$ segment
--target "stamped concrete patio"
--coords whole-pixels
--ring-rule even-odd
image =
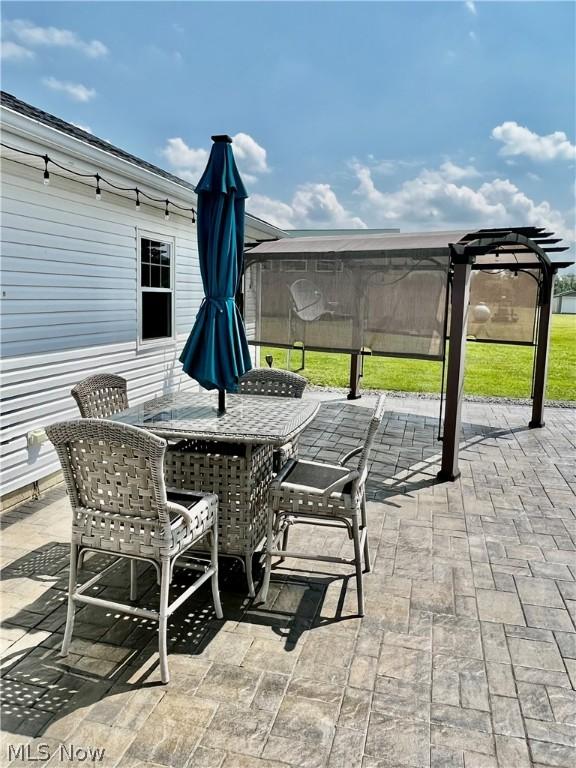
[[[99,765],[127,768],[162,766],[199,768],[274,768],[325,766],[332,768],[483,768],[576,765],[576,514],[575,410],[548,409],[545,429],[528,430],[529,411],[525,407],[467,403],[464,407],[465,445],[459,482],[439,485],[434,482],[439,456],[436,401],[390,398],[375,452],[369,484],[370,543],[375,567],[365,578],[367,617],[355,619],[354,580],[339,567],[288,561],[276,569],[266,607],[245,600],[240,571],[226,567],[222,581],[225,622],[214,619],[208,588],[174,615],[170,633],[172,683],[163,687],[158,681],[155,625],[87,606],[79,610],[71,656],[58,657],[65,616],[69,513],[62,488],[2,515],[2,570],[3,730],[1,765],[31,765],[27,757],[50,756],[45,765],[60,765],[73,748],[79,765],[86,750],[105,749]],[[302,439],[302,454],[334,460],[362,440],[371,402],[368,397],[352,404],[342,400],[327,401]],[[340,532],[317,531],[313,547],[334,554],[350,547]],[[127,598],[127,574],[120,570],[103,588],[108,597]],[[140,577],[141,601],[148,604],[158,595],[150,568]],[[292,534],[300,547],[309,546],[311,528]],[[94,557],[85,563],[92,571],[102,568],[106,558]]]

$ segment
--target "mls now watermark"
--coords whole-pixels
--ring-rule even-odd
[[[8,753],[8,761],[18,759],[24,762],[46,762],[52,758],[63,763],[70,762],[94,763],[101,762],[104,758],[106,749],[89,746],[83,746],[71,744],[62,744],[55,746],[50,745],[46,743],[40,743],[33,746],[30,744],[24,744],[8,745],[7,749]]]

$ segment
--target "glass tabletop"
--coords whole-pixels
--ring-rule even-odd
[[[113,415],[111,419],[122,423],[140,427],[165,437],[213,440],[228,442],[282,445],[301,432],[314,417],[319,407],[318,403],[299,399],[265,396],[226,394],[226,412],[220,415],[217,410],[217,393],[178,392],[150,400]]]

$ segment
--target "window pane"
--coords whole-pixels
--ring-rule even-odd
[[[162,244],[161,254],[160,255],[161,259],[161,263],[165,266],[170,266],[170,253],[171,247],[167,244]]]
[[[170,289],[170,267],[161,267],[161,282],[162,280],[161,287]]]
[[[142,291],[142,339],[152,339],[172,336],[172,293],[167,293],[148,292]]]
[[[150,268],[150,272],[151,276],[150,281],[150,287],[161,287],[161,274],[160,276],[161,267],[158,265],[152,265]]]
[[[161,253],[160,243],[152,242],[150,250],[151,258],[151,262],[154,264],[160,264],[160,251]]]
[[[146,264],[142,264],[141,269],[141,285],[146,287],[150,287],[150,267]]]
[[[145,238],[141,238],[141,263],[150,263],[150,240]]]

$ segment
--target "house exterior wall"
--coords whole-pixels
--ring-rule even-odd
[[[142,205],[138,212],[133,201],[108,194],[103,184],[101,201],[95,200],[94,187],[51,173],[50,186],[42,185],[42,171],[15,161],[13,154],[3,160],[1,300],[2,382],[1,447],[1,497],[60,470],[52,444],[29,445],[29,434],[59,420],[79,417],[69,389],[88,375],[106,370],[126,377],[131,404],[168,392],[197,388],[197,384],[182,372],[178,357],[190,331],[203,296],[196,242],[196,230],[189,215],[172,214],[165,222],[163,210]],[[138,236],[140,231],[174,240],[174,267],[175,339],[141,343],[138,338]],[[179,204],[194,205],[191,192],[187,201],[168,191],[164,182],[163,192]],[[259,225],[247,224],[247,238],[263,238]],[[142,186],[142,180],[115,176],[127,186]],[[57,155],[60,163],[78,163],[62,149]],[[2,141],[22,146],[16,135],[8,137],[5,130]],[[46,152],[41,142],[37,150],[28,137],[24,149]],[[94,168],[105,175],[104,159]]]

